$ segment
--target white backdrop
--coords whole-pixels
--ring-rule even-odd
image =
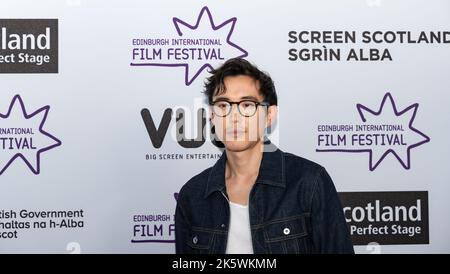
[[[352,192],[356,200],[348,210],[349,224],[362,225],[366,222],[381,226],[383,221],[370,221],[369,212],[357,209],[352,216],[352,207],[367,207],[363,199],[405,208],[411,214],[396,220],[384,220],[387,224],[403,223],[421,227],[420,233],[410,236],[387,235],[389,244],[368,234],[355,249],[357,253],[450,253],[450,202],[449,135],[450,34],[450,7],[449,1],[246,1],[89,1],[83,0],[53,1],[1,1],[0,19],[57,19],[58,51],[58,73],[7,73],[9,63],[1,62],[0,128],[33,128],[33,146],[16,145],[11,148],[20,133],[2,132],[0,191],[0,253],[174,253],[173,218],[176,202],[174,195],[189,178],[213,164],[221,151],[210,143],[208,125],[206,143],[196,148],[181,147],[176,138],[176,109],[185,108],[185,133],[187,138],[196,138],[198,122],[197,110],[205,105],[202,84],[208,74],[205,65],[217,66],[230,57],[243,56],[271,75],[275,82],[279,99],[279,120],[271,138],[280,148],[317,162],[328,170],[339,192]],[[147,108],[157,129],[167,108],[173,109],[167,133],[158,149],[152,142],[140,113]],[[323,33],[354,32],[356,42],[303,43],[297,39],[301,31]],[[360,37],[365,33],[406,31],[417,41],[364,43]],[[382,134],[396,133],[397,142],[389,144],[352,143],[353,134]],[[290,49],[320,50],[323,60],[290,60]],[[380,60],[346,60],[351,48],[367,57],[373,48],[381,54],[387,49],[391,57]],[[209,50],[209,56],[187,56],[190,60],[176,60],[175,48]],[[359,132],[355,126],[364,124],[379,125],[383,124],[402,125],[401,129]],[[173,45],[174,39],[208,39],[220,41],[220,45]],[[441,42],[417,42],[422,32],[443,34]],[[338,134],[346,135],[346,142],[327,146],[323,138]],[[353,129],[340,132],[318,129],[326,125],[353,125]],[[142,39],[168,39],[169,45],[137,45]],[[329,49],[340,50],[340,60],[325,60],[324,54]],[[28,115],[40,110],[33,119],[24,115],[20,107],[20,99]],[[148,50],[152,58],[142,59],[141,49]],[[370,200],[372,191],[385,193]],[[408,199],[396,192],[412,192]],[[297,32],[297,38],[290,37],[290,31]],[[13,102],[11,115],[6,115]],[[162,50],[153,56],[153,49]]]

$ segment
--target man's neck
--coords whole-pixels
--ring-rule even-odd
[[[226,150],[227,156],[226,170],[225,177],[228,178],[245,178],[254,177],[255,179],[259,172],[260,165],[262,160],[263,152],[263,142],[261,141],[251,148],[244,151],[236,152]]]

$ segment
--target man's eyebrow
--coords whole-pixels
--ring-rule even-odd
[[[214,101],[224,101],[222,100],[226,101],[230,101],[230,99],[226,97],[216,97]]]
[[[244,96],[239,98],[241,99],[239,100],[251,100],[258,101],[258,99],[256,97],[252,96]],[[216,97],[214,101],[231,101],[228,97],[224,97],[222,96],[220,97]]]
[[[258,101],[258,99],[256,97],[252,96],[244,96],[240,98],[242,99],[240,100],[250,99],[251,100]]]

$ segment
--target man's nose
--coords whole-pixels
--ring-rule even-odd
[[[239,118],[240,114],[238,109],[238,105],[236,104],[232,104],[231,107],[231,112],[230,114],[232,122],[237,122]]]

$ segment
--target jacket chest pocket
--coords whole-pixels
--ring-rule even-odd
[[[191,249],[191,253],[198,254],[208,254],[212,252],[212,246],[214,239],[214,233],[203,230],[197,229],[192,229],[191,232],[187,238],[186,243]]]
[[[289,217],[275,220],[268,223],[264,226],[264,236],[267,247],[270,253],[281,254],[288,254],[310,253],[309,243],[310,239],[309,239],[305,221],[305,215],[299,215],[297,216]]]

